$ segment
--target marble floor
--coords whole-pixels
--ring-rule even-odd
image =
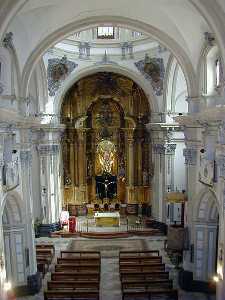
[[[132,237],[124,239],[105,240],[101,240],[81,238],[56,238],[52,239],[48,238],[43,238],[37,239],[37,243],[53,243],[54,241],[56,252],[56,257],[58,256],[60,251],[63,250],[68,249],[80,251],[88,250],[93,251],[101,251],[102,258],[101,265],[100,300],[122,300],[119,276],[119,271],[118,254],[119,250],[132,249],[144,250],[145,249],[159,249],[166,265],[166,269],[169,271],[174,283],[174,287],[177,288],[176,272],[168,257],[166,255],[164,251],[164,237],[157,237],[153,236],[151,237]],[[216,300],[215,296],[211,296],[198,293],[188,293],[179,289],[179,300]],[[43,300],[43,290],[39,294],[27,297],[17,298],[17,300]],[[46,282],[49,278],[49,273],[45,277],[43,284],[43,289],[45,288]],[[50,270],[53,270],[54,264],[54,260]]]

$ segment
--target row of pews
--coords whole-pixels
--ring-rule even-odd
[[[60,255],[57,259],[55,266],[55,270],[51,273],[51,277],[49,281],[47,281],[47,288],[44,293],[44,300],[61,299],[84,299],[99,300],[100,279],[101,269],[101,257],[100,252],[93,252],[61,251]]]
[[[55,248],[53,244],[36,244],[36,250],[37,268],[38,272],[42,273],[43,278],[47,272],[48,272],[50,264],[51,264],[53,259],[55,255]]]
[[[124,251],[120,252],[119,257],[119,267],[121,284],[122,294],[122,299],[136,299],[145,297],[145,298],[150,300],[157,299],[165,299],[178,300],[177,290],[173,289],[173,282],[169,278],[169,273],[165,271],[165,265],[162,261],[162,257],[159,255],[159,251],[157,250],[155,251],[143,251],[139,252],[129,251]]]

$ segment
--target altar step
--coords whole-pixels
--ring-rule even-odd
[[[146,229],[148,230],[130,231],[110,232],[76,232],[72,233],[65,231],[58,231],[50,234],[52,238],[57,237],[67,238],[72,237],[80,237],[89,238],[104,239],[121,238],[125,238],[135,236],[163,236],[163,233],[158,229]]]

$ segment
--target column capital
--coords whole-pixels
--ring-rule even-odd
[[[169,154],[174,155],[175,153],[176,148],[177,144],[166,144],[166,154]]]

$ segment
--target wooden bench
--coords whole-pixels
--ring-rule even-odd
[[[61,251],[61,258],[68,257],[70,258],[73,257],[79,258],[80,257],[88,259],[99,258],[101,258],[101,253],[98,251]]]
[[[138,264],[136,265],[132,264],[120,265],[120,273],[140,272],[140,273],[143,272],[143,273],[156,271],[165,271],[165,264],[160,264],[161,263],[157,264],[150,264],[142,265]]]
[[[161,288],[166,289],[171,289],[173,288],[173,284],[172,280],[164,279],[156,279],[154,280],[147,280],[143,281],[141,280],[137,280],[130,282],[122,281],[121,284],[122,290],[134,289],[135,290],[142,289],[144,288],[145,290],[150,288],[159,289]]]
[[[96,274],[100,273],[100,265],[95,266],[95,265],[88,264],[84,265],[70,264],[59,264],[55,265],[55,272],[71,272],[76,273],[74,272],[86,273],[88,272],[92,274],[92,273]]]
[[[95,282],[98,281],[99,283],[100,279],[100,273],[92,274],[94,273],[88,274],[90,273],[81,273],[63,272],[52,272],[51,275],[51,280],[56,281],[79,281],[86,280]]]
[[[73,290],[77,289],[92,290],[98,290],[99,288],[99,281],[95,282],[97,281],[49,281],[48,280],[47,285],[48,290],[66,290],[64,289]]]
[[[160,256],[150,256],[148,257],[119,257],[119,263],[121,263],[119,264],[128,262],[131,263],[148,262],[160,262],[161,264],[162,260],[162,257]]]
[[[51,249],[54,256],[55,252],[55,246],[52,244],[36,244],[36,250],[45,249]]]
[[[119,257],[123,258],[121,257],[144,257],[159,256],[159,250],[147,250],[145,251],[120,251],[119,256]]]
[[[174,300],[178,300],[178,295],[177,290],[169,289],[151,289],[153,290],[143,291],[142,291],[122,290],[122,298],[123,300],[131,298],[135,298],[136,300],[139,296],[141,298],[145,297],[149,300],[154,299],[155,296],[160,297],[167,297],[166,299]]]
[[[73,300],[79,299],[95,300],[99,300],[99,290],[93,291],[87,291],[71,290],[59,290],[55,291],[51,290],[48,290],[44,292],[44,300],[60,299],[75,299]]]
[[[139,280],[143,281],[150,280],[152,281],[160,279],[169,279],[169,272],[156,272],[142,273],[138,273],[132,272],[134,273],[122,273],[120,274],[121,282],[130,282]]]
[[[99,258],[85,258],[81,257],[77,258],[72,257],[72,258],[67,257],[65,258],[57,258],[57,264],[76,264],[83,265],[87,264],[94,265],[100,265],[101,261],[101,259]]]

